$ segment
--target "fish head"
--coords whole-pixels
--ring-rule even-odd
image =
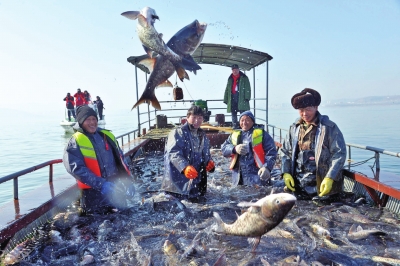
[[[155,10],[149,7],[144,7],[140,12],[141,15],[147,19],[148,24],[153,25],[154,25],[156,19],[160,20],[159,19],[158,15],[157,15]]]
[[[202,41],[207,27],[207,23],[200,23],[197,19],[191,23],[183,28],[179,31],[168,41],[167,46],[176,53],[180,55],[191,55],[198,47]]]
[[[275,194],[271,194],[264,198],[265,200],[262,201],[261,212],[264,218],[268,219],[272,221],[277,224],[280,223],[292,208],[296,201],[296,197],[291,194],[287,193],[279,193]]]

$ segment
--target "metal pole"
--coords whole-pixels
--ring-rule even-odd
[[[14,191],[14,200],[18,200],[18,177],[17,177],[13,179]]]
[[[151,127],[150,120],[150,106],[149,108],[150,104],[148,104],[148,127],[150,132],[150,125]],[[146,85],[147,83],[147,72],[145,72],[145,73]]]
[[[268,85],[269,81],[268,72],[268,59],[266,62],[266,121],[267,125],[269,123],[268,120],[268,111],[269,113],[268,104]]]
[[[139,100],[138,93],[138,84],[137,71],[137,67],[135,63],[135,71],[136,87],[136,91],[137,101]],[[139,131],[138,136],[140,137],[140,110],[139,106],[137,106],[138,123],[138,133]]]
[[[256,102],[255,98],[256,100],[255,84],[255,68],[253,68],[253,96],[254,94],[253,98],[254,96],[253,101],[253,109],[254,117],[256,117]]]
[[[52,183],[53,181],[53,164],[50,164],[49,167],[49,183]]]

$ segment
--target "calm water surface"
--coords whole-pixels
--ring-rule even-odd
[[[46,115],[33,115],[28,112],[0,109],[0,118],[3,123],[2,132],[0,136],[1,157],[0,164],[0,177],[8,175],[47,161],[62,158],[64,147],[71,134],[65,134],[63,130],[59,125],[63,115],[59,113],[50,113]],[[346,143],[377,147],[394,152],[400,152],[400,141],[398,135],[400,128],[399,120],[400,112],[400,105],[388,105],[386,106],[327,107],[319,107],[321,113],[329,116],[342,130]],[[118,111],[106,110],[106,128],[112,130],[116,136],[120,135],[134,129],[137,122],[136,110],[132,111],[128,110]],[[48,167],[42,169],[19,178],[20,195],[48,181]],[[269,123],[278,127],[287,129],[297,116],[296,110],[290,109],[271,109],[269,116]],[[381,171],[389,171],[400,175],[400,158],[385,155],[381,155]],[[12,199],[12,181],[0,185],[0,205]],[[373,157],[373,152],[357,150],[352,148],[352,157],[358,161]],[[58,164],[54,167],[55,177],[66,174],[63,164]],[[168,116],[179,115],[185,116],[186,110],[178,114],[164,113]],[[167,121],[178,122],[179,118],[172,118]],[[185,106],[177,106],[177,108],[189,109],[189,105]],[[372,165],[374,161],[369,161],[367,165]],[[148,108],[142,108],[142,112]],[[145,120],[145,116],[140,119]],[[147,123],[144,127],[148,127]]]

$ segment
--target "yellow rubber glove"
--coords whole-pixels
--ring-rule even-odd
[[[320,192],[319,196],[321,197],[326,195],[331,191],[333,182],[334,182],[331,178],[327,177],[325,177],[322,182],[320,186]]]
[[[295,191],[294,184],[294,180],[292,176],[288,173],[284,173],[283,176],[284,181],[287,188],[288,188],[292,191]]]

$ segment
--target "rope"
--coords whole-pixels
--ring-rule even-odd
[[[354,167],[367,163],[369,160],[374,159],[376,158],[374,157],[372,157],[363,161],[358,162],[351,164],[350,163],[350,167]],[[373,166],[375,165],[376,161],[374,161],[374,165]]]

